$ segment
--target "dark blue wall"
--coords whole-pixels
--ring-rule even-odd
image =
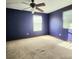
[[[62,33],[62,28],[63,24],[62,15],[61,11],[57,11],[49,14],[50,15],[49,18],[50,18],[49,23],[49,29],[50,35],[56,36],[57,37],[61,37],[58,35]]]
[[[64,29],[63,26],[63,11],[69,10],[72,9],[72,5],[71,5],[69,6],[68,6],[59,10],[56,11],[49,14],[49,34],[62,39],[65,40],[69,39],[68,38],[68,29]]]
[[[39,32],[33,32],[33,17],[32,19],[33,16],[31,12],[25,11],[19,11],[21,10],[8,9],[7,7],[6,12],[6,33],[7,37],[6,35],[7,39],[8,40],[9,40],[17,38],[22,38],[29,37],[33,36],[40,35],[48,34],[48,23],[49,25],[48,20],[48,15],[43,13],[37,14],[40,15],[43,17],[43,30]],[[29,35],[26,34],[29,33]]]
[[[33,17],[32,19],[33,16],[31,12],[26,11],[22,11],[13,9],[8,9],[7,7],[6,12],[6,27],[7,25],[6,30],[6,34],[7,40],[9,40],[19,38],[23,38],[35,36],[40,35],[50,34],[50,35],[60,38],[64,40],[68,40],[67,39],[72,37],[72,33],[71,35],[68,31],[70,30],[68,29],[64,29],[63,26],[63,14],[62,16],[64,10],[65,11],[71,9],[72,9],[72,5],[68,6],[59,10],[58,10],[54,12],[52,12],[48,14],[41,13],[37,15],[41,15],[43,18],[43,25],[42,23],[43,27],[42,25],[43,29],[43,30],[39,32],[33,32]],[[29,33],[29,35],[26,34]]]

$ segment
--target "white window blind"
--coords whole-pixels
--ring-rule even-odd
[[[42,31],[42,16],[38,15],[33,15],[33,31]]]

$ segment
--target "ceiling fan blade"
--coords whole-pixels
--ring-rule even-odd
[[[37,7],[35,8],[41,12],[45,12],[43,10]]]
[[[32,8],[30,6],[25,9]]]
[[[31,0],[33,4],[34,1],[35,0]]]
[[[38,7],[45,6],[45,3],[40,3],[35,5]]]
[[[30,3],[24,2],[22,2],[23,4],[30,5]]]
[[[31,8],[32,7],[26,7],[28,8],[24,8],[23,10]]]

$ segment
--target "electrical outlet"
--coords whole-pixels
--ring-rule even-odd
[[[26,33],[26,35],[30,35],[30,33]]]
[[[61,34],[58,35],[61,36]]]

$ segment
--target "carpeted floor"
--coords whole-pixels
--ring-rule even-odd
[[[6,51],[7,59],[72,59],[72,52],[71,45],[73,45],[69,42],[66,42],[58,39],[54,37],[47,35],[44,36],[34,37],[33,38],[23,39],[12,41],[7,42],[6,47]]]

